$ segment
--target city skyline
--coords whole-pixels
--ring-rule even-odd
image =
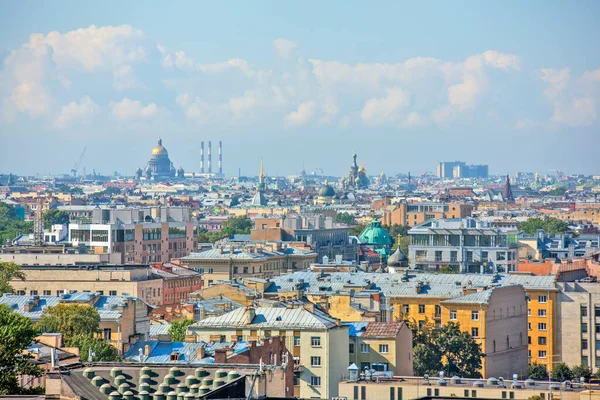
[[[0,66],[0,172],[28,175],[68,173],[85,147],[87,151],[80,170],[132,176],[138,167],[144,168],[158,137],[162,138],[176,169],[200,172],[200,142],[224,142],[223,167],[225,175],[257,175],[261,158],[269,175],[290,175],[322,169],[326,175],[345,176],[355,151],[370,175],[432,172],[440,161],[463,160],[470,164],[488,164],[492,175],[521,171],[551,174],[554,168],[568,173],[598,174],[594,151],[600,144],[598,116],[600,100],[600,54],[592,50],[600,29],[595,22],[600,15],[600,4],[580,1],[575,6],[557,2],[511,2],[500,5],[463,2],[461,7],[440,2],[432,6],[389,2],[376,7],[354,2],[344,4],[298,3],[206,4],[183,2],[167,7],[142,7],[140,3],[79,4],[24,1],[6,5],[1,20]]]

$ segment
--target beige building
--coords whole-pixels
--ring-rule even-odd
[[[587,385],[573,384],[566,390],[566,386],[560,384],[529,380],[523,381],[513,380],[509,377],[501,378],[491,378],[487,380],[465,379],[446,377],[441,378],[433,376],[428,378],[420,377],[396,377],[390,380],[377,380],[343,381],[339,383],[339,390],[338,399],[353,400],[403,400],[424,398],[443,399],[506,399],[525,400],[536,397],[546,400],[556,398],[563,400],[600,400],[600,391],[587,389]]]
[[[188,255],[180,259],[181,264],[186,265],[203,275],[203,286],[207,287],[220,281],[248,278],[252,277],[265,279],[275,277],[292,271],[308,269],[316,259],[316,254],[310,251],[292,247],[280,248],[276,250],[267,249],[260,246],[253,246],[237,247],[232,245],[225,247],[220,247]]]
[[[556,352],[559,356],[556,362],[562,361],[571,366],[582,365],[591,367],[593,372],[599,371],[600,365],[600,285],[596,283],[568,282],[570,283],[556,283],[561,290],[556,294],[556,324],[555,328]]]
[[[287,347],[293,355],[295,364],[294,389],[294,396],[307,399],[312,398],[329,399],[337,395],[339,379],[345,374],[348,366],[348,356],[349,340],[348,327],[319,311],[311,312],[302,307],[293,308],[269,307],[243,307],[219,317],[207,318],[188,327],[188,334],[196,335],[196,340],[213,341],[251,341],[278,336],[285,337]]]
[[[29,296],[7,294],[0,297],[0,304],[4,304],[15,310],[35,323],[39,321],[45,308],[55,306],[59,304],[81,304],[96,308],[100,317],[99,335],[118,350],[120,355],[128,350],[130,345],[139,340],[147,340],[149,336],[150,321],[148,316],[149,308],[145,303],[134,297],[112,296],[105,296],[92,293],[74,293],[72,294],[62,294],[58,296],[41,296],[37,295]],[[82,356],[87,360],[87,355]]]
[[[351,328],[349,353],[350,361],[360,368],[360,371],[371,370],[387,372],[395,376],[408,376],[413,375],[413,353],[412,332],[404,322],[371,322],[364,323],[349,324]]]
[[[26,276],[26,280],[12,280],[11,284],[16,294],[27,295],[43,295],[48,296],[53,295],[58,296],[65,293],[86,292],[97,293],[101,295],[110,295],[131,296],[138,297],[150,305],[161,305],[163,301],[163,280],[152,275],[152,271],[149,266],[131,265],[101,265],[95,266],[23,266],[22,270]]]

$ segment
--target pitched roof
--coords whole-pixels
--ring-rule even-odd
[[[453,304],[459,303],[464,304],[488,304],[491,296],[494,289],[484,290],[479,292],[473,293],[466,295],[443,301],[440,303]]]
[[[246,322],[249,316],[250,311],[249,307],[237,309],[221,316],[207,318],[196,323],[188,328],[193,331],[208,328],[235,328],[252,326],[252,328],[271,329],[309,329],[324,330],[334,328],[338,325],[335,320],[323,313],[319,312],[312,313],[304,308],[286,308],[258,307],[254,309],[254,317],[251,322]]]
[[[372,322],[367,325],[365,332],[362,335],[363,338],[385,338],[396,337],[404,326],[404,322]]]

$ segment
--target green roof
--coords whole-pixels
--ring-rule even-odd
[[[376,217],[363,231],[359,236],[361,242],[372,245],[387,246],[391,246],[393,241],[391,237],[386,230],[381,227],[381,224]]]

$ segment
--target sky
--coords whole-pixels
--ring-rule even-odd
[[[600,1],[375,1],[179,1],[175,2],[111,1],[94,2],[22,0],[0,4],[0,173],[31,174],[67,174],[86,147],[80,169],[108,174],[132,175],[137,167],[144,168],[160,136],[176,168],[199,172],[200,141],[213,141],[213,165],[216,165],[216,142],[223,140],[223,167],[226,175],[257,175],[262,157],[268,175],[298,174],[304,168],[330,175],[346,174],[355,151],[370,175],[435,172],[437,162],[460,160],[472,164],[489,164],[491,173],[535,172],[548,175],[553,168],[569,173],[600,174],[600,115]]]

